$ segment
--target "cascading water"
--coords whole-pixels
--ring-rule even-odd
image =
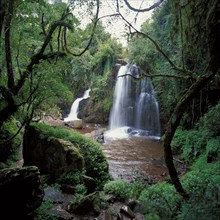
[[[81,98],[77,98],[73,103],[71,107],[70,113],[69,113],[68,117],[64,118],[65,123],[66,122],[70,121],[79,120],[78,116],[79,110],[79,104],[81,100],[86,99],[90,97],[89,94],[89,93],[91,90],[90,88],[86,90]]]
[[[110,122],[109,126],[110,130],[106,134],[106,136],[125,137],[132,135],[151,136],[160,137],[160,125],[158,104],[154,95],[154,91],[152,83],[150,78],[140,78],[140,68],[135,65],[128,65],[121,67],[119,71],[114,93],[113,104],[110,115]]]

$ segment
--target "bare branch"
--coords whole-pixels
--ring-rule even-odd
[[[5,47],[6,61],[7,69],[8,87],[12,90],[10,91],[14,91],[14,75],[12,59],[11,51],[10,38],[10,30],[11,25],[14,0],[10,0],[12,1],[9,1],[7,7],[7,11],[5,21]]]
[[[129,28],[131,28],[136,31],[131,34],[137,34],[147,38],[148,39],[153,43],[156,48],[163,56],[168,62],[174,70],[181,72],[186,74],[186,73],[190,75],[190,77],[193,73],[193,72],[183,69],[175,65],[165,52],[164,52],[160,46],[152,37],[147,34],[136,29],[130,22],[126,20],[124,16],[120,13],[120,17],[129,25]]]
[[[90,38],[86,47],[79,53],[74,53],[69,50],[67,46],[66,44],[65,46],[65,50],[66,48],[67,52],[74,56],[80,56],[86,52],[90,46],[92,42],[95,32],[96,27],[99,19],[98,17],[99,13],[99,0],[97,0],[97,6],[96,15],[94,19],[94,24],[92,30],[92,35],[91,33]]]
[[[160,77],[173,78],[181,80],[188,80],[192,79],[195,80],[196,78],[191,77],[193,76],[183,76],[171,74],[161,74],[163,73],[159,74],[150,74],[144,73],[143,75],[147,77],[153,78],[154,77]]]
[[[52,52],[45,55],[43,54],[37,54],[31,58],[31,61],[22,75],[17,84],[15,88],[15,94],[18,94],[19,91],[22,87],[26,79],[32,71],[35,64],[37,64],[41,61],[39,60],[46,60],[50,58],[53,58],[58,56],[62,57],[60,56],[66,56],[66,53],[60,52]]]
[[[156,74],[142,73],[142,76],[140,77],[136,77],[131,74],[124,74],[117,77],[131,76],[133,78],[137,80],[141,79],[143,77],[150,77],[148,78],[160,77],[173,78],[181,80],[189,80],[191,79],[195,80],[197,79],[190,76],[182,76],[171,74]]]
[[[41,22],[42,31],[44,32],[42,32],[46,37],[47,35],[45,27],[44,14],[43,12],[41,20]],[[51,42],[49,44],[51,52],[53,51],[53,48]]]
[[[164,0],[159,0],[151,6],[147,8],[143,9],[140,9],[139,7],[139,9],[132,7],[128,1],[129,0],[124,0],[125,3],[130,10],[137,12],[146,12],[152,10],[160,5]]]

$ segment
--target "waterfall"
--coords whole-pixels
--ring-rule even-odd
[[[86,90],[81,98],[77,98],[73,103],[71,107],[70,113],[69,113],[68,117],[64,118],[65,123],[66,122],[70,121],[79,120],[78,116],[79,110],[79,104],[81,100],[86,99],[90,97],[89,94],[89,93],[91,90],[90,88]]]
[[[109,131],[107,135],[111,135],[114,133],[116,137],[120,136],[121,132],[126,136],[121,137],[126,137],[130,135],[152,136],[159,137],[161,132],[159,116],[159,112],[158,103],[154,95],[154,90],[153,85],[149,77],[141,78],[141,72],[139,67],[135,65],[131,65],[127,64],[126,66],[122,66],[119,70],[114,93],[113,101],[113,105],[110,113],[109,124]]]

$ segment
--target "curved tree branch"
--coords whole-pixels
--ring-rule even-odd
[[[132,7],[128,1],[129,0],[124,0],[125,3],[130,10],[137,12],[146,12],[152,10],[160,5],[164,0],[159,0],[151,6],[147,8],[143,9],[140,9],[139,7],[139,9]]]
[[[182,186],[179,180],[177,172],[173,163],[173,156],[171,146],[171,142],[173,138],[175,132],[179,124],[185,110],[185,109],[190,102],[193,98],[196,93],[200,91],[203,87],[209,83],[216,74],[218,72],[211,72],[211,73],[207,70],[206,75],[205,73],[203,77],[198,77],[196,82],[192,84],[190,88],[188,90],[179,101],[176,106],[171,116],[166,129],[164,141],[164,151],[165,161],[167,165],[172,182],[173,182],[176,189],[183,197],[188,198],[188,196]]]
[[[68,53],[74,56],[80,56],[86,52],[90,46],[92,42],[95,32],[96,27],[99,19],[98,17],[99,13],[99,0],[95,1],[97,2],[97,7],[96,14],[94,20],[94,24],[92,30],[92,34],[91,32],[90,38],[86,47],[79,53],[74,53],[69,50],[71,49],[68,49],[67,45],[65,45],[65,49],[66,49]]]
[[[21,77],[18,81],[16,86],[15,87],[15,94],[18,94],[19,91],[22,87],[26,79],[31,72],[32,72],[34,65],[39,63],[41,61],[39,60],[44,60],[54,56],[55,55],[62,55],[65,53],[54,52],[56,53],[49,53],[49,55],[44,55],[45,50],[48,45],[50,42],[53,34],[57,27],[63,26],[71,29],[72,27],[72,26],[62,21],[58,21],[53,24],[50,29],[40,50],[39,52],[31,57],[31,60],[26,69],[23,73]]]
[[[159,52],[161,53],[167,62],[171,65],[172,69],[177,70],[175,71],[181,72],[185,74],[187,74],[191,76],[193,75],[193,72],[189,71],[190,70],[183,69],[175,65],[174,63],[169,57],[163,50],[160,46],[152,37],[145,33],[138,30],[128,21],[125,18],[120,12],[118,8],[118,13],[121,18],[128,24],[129,28],[132,28],[135,32],[131,33],[133,34],[137,34],[147,38],[148,39],[152,42],[158,51]]]
[[[8,1],[7,6],[7,11],[5,21],[5,52],[6,60],[7,70],[8,88],[10,88],[12,92],[14,92],[14,88],[15,84],[14,79],[14,75],[12,59],[11,50],[10,39],[11,21],[12,21],[13,9],[14,0],[10,0],[12,1]]]

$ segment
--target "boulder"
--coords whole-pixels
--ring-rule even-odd
[[[48,174],[55,179],[60,177],[63,173],[81,170],[84,168],[84,160],[77,147],[70,142],[60,139],[43,135],[39,129],[33,126],[29,126],[29,127],[25,129],[24,139],[23,144],[23,151],[24,165],[29,166],[33,165],[37,166],[40,170],[42,174]]]
[[[77,129],[82,129],[83,127],[83,123],[82,119],[74,119],[76,120],[66,121],[65,124],[66,125],[72,128]]]
[[[95,215],[95,216],[99,215],[99,214],[101,210],[100,208],[101,204],[98,191],[88,195],[83,198],[80,202],[76,203],[70,203],[67,208],[70,213],[78,214],[79,215],[83,215],[88,214]]]
[[[27,166],[29,167],[15,168],[9,168],[1,169],[0,172],[0,218],[4,220],[6,215],[8,220],[15,216],[18,220],[21,216],[23,220],[27,218],[26,217],[31,215],[35,212],[33,211],[40,206],[43,200],[44,195],[44,191],[40,187],[40,174],[39,169],[35,166]]]

